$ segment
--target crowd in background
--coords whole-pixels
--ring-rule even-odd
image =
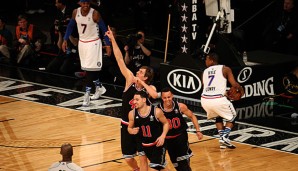
[[[51,0],[28,0],[24,1],[9,2],[13,7],[5,10],[12,11],[15,15],[13,19],[4,12],[0,17],[0,42],[1,62],[10,62],[19,66],[32,67],[36,69],[41,68],[51,72],[77,76],[81,78],[85,76],[83,70],[81,72],[77,50],[77,42],[78,35],[72,34],[70,41],[71,46],[66,53],[62,53],[61,48],[61,33],[65,32],[68,19],[71,15],[73,9],[78,7],[78,1],[66,0],[57,1]],[[133,18],[133,29],[127,37],[122,39],[118,38],[119,44],[127,63],[133,71],[137,71],[141,65],[150,65],[150,56],[152,56],[152,47],[146,41],[150,34],[158,37],[165,38],[167,18],[168,13],[173,13],[172,25],[172,29],[176,29],[179,22],[179,15],[175,13],[180,2],[174,1],[140,0],[131,0],[127,1],[115,0],[92,0],[92,7],[99,11],[106,25],[112,26],[115,30],[123,27],[126,23],[119,23],[116,19],[122,16],[129,15]],[[233,25],[236,29],[232,35],[236,47],[240,52],[244,50],[254,50],[254,48],[262,49],[292,55],[298,55],[298,43],[297,36],[298,28],[297,9],[295,6],[296,0],[277,0],[270,2],[264,0],[258,4],[263,4],[262,12],[258,13],[247,20],[243,18],[240,23],[237,15],[241,10],[237,4],[232,2],[232,6],[235,10],[236,20]],[[201,36],[198,41],[198,47],[205,43],[212,21],[210,17],[205,16],[204,1],[198,2],[200,16],[202,16],[199,21]],[[105,53],[104,60],[105,64],[103,70],[105,76],[109,77],[111,82],[119,81],[123,82],[116,63],[113,57],[108,57]],[[34,20],[36,15],[51,17],[52,21],[46,25],[38,25]],[[28,42],[26,37],[21,37],[22,32],[22,28],[27,27],[34,30]],[[6,24],[15,25],[14,30],[5,28]],[[258,29],[258,32],[251,33],[250,30]],[[45,26],[50,35],[45,35]],[[245,32],[241,36],[237,35],[240,31]],[[254,26],[248,27],[256,20]],[[135,46],[136,46],[128,50],[128,46]],[[255,37],[254,43],[249,42]],[[66,8],[63,13],[61,11],[65,6]],[[261,26],[260,21],[266,23]],[[250,4],[255,4],[258,2],[254,1]],[[257,47],[251,47],[253,43]],[[142,51],[144,46],[146,50]],[[138,55],[134,53],[143,53]],[[138,37],[141,33],[142,37]],[[141,63],[140,59],[144,59]]]

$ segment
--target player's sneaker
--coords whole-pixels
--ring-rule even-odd
[[[229,139],[224,136],[222,136],[222,138],[221,136],[219,141],[220,143],[220,148],[223,144],[224,145],[229,148],[231,149],[235,149],[237,147],[231,143]]]
[[[106,92],[106,90],[104,86],[99,87],[101,86],[96,86],[96,92],[91,96],[91,100],[95,100],[99,98],[100,96]]]
[[[90,102],[90,97],[89,93],[86,92],[83,98],[83,102],[82,106],[86,107],[89,106]]]
[[[221,143],[220,144],[220,149],[226,149],[227,147],[225,144]]]

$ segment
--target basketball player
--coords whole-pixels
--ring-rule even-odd
[[[147,102],[148,94],[142,91],[140,91],[135,93],[133,101],[135,108],[129,112],[129,120],[128,131],[130,134],[137,135],[140,137],[143,149],[146,155],[150,162],[149,167],[150,165],[150,170],[159,171],[167,171],[166,166],[166,159],[165,161],[166,150],[164,146],[165,137],[169,129],[169,124],[166,118],[161,110],[152,105],[147,105],[146,100]]]
[[[83,169],[79,166],[74,163],[72,163],[73,148],[71,144],[67,143],[66,143],[61,146],[60,154],[62,155],[62,160],[58,162],[53,163],[48,170],[49,171],[61,171],[59,170],[68,171],[83,171]]]
[[[191,171],[190,162],[190,157],[192,156],[192,152],[189,147],[187,130],[188,126],[184,118],[183,119],[183,114],[190,118],[196,130],[196,134],[199,140],[203,139],[203,135],[200,131],[200,127],[198,121],[196,117],[188,107],[184,104],[173,100],[173,94],[170,88],[166,87],[161,90],[161,94],[162,102],[157,105],[164,113],[169,123],[170,128],[167,134],[166,139],[167,149],[172,163],[177,171]]]
[[[64,38],[62,46],[63,51],[65,52],[67,45],[67,41],[72,32],[76,23],[78,30],[79,36],[79,40],[78,47],[81,65],[81,69],[86,71],[87,75],[86,76],[87,83],[85,96],[84,94],[83,106],[89,106],[90,102],[90,94],[92,87],[92,82],[95,84],[96,90],[94,94],[91,98],[93,100],[97,99],[107,91],[98,78],[100,69],[102,68],[102,42],[100,38],[99,28],[101,29],[102,33],[106,33],[107,29],[104,22],[101,18],[99,12],[90,7],[90,0],[79,0],[80,7],[73,10],[72,17],[69,22]],[[105,40],[106,50],[109,55],[111,53],[110,42],[108,37],[104,36]]]
[[[108,27],[106,34],[109,37],[112,44],[113,52],[119,67],[122,74],[125,78],[125,86],[122,98],[122,105],[121,128],[121,143],[122,153],[127,163],[132,169],[137,171],[139,168],[137,163],[134,158],[138,150],[140,158],[140,164],[141,170],[147,170],[147,158],[143,154],[142,150],[138,144],[136,136],[129,134],[127,130],[128,122],[128,114],[130,110],[134,108],[133,99],[135,93],[140,91],[144,91],[148,93],[151,98],[155,99],[159,96],[156,91],[156,87],[149,84],[153,79],[154,74],[153,69],[147,66],[143,66],[137,71],[136,76],[128,69],[124,61],[123,55],[118,46],[116,41],[110,28]],[[141,168],[146,167],[143,169]]]
[[[204,71],[202,81],[203,79],[203,89],[201,97],[201,104],[204,109],[207,113],[207,119],[215,119],[217,129],[219,133],[220,138],[219,140],[220,144],[220,148],[225,148],[227,147],[233,149],[237,147],[230,143],[229,134],[234,125],[236,116],[236,112],[234,108],[232,103],[229,101],[225,95],[227,86],[227,80],[231,85],[231,86],[235,88],[243,93],[243,88],[238,84],[234,78],[232,71],[229,67],[222,65],[218,65],[218,55],[214,53],[209,53],[206,58],[205,63],[207,67]],[[226,121],[226,125],[223,124],[223,119],[227,120]]]

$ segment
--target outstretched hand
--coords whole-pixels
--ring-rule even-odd
[[[114,38],[114,36],[110,28],[110,26],[108,26],[108,31],[106,31],[105,35],[109,37],[110,40],[113,40]]]

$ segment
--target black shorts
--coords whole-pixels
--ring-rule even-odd
[[[154,145],[155,146],[145,147],[143,145],[143,147],[145,154],[149,160],[150,162],[149,167],[158,170],[162,169],[166,167],[166,162],[165,158],[166,154],[166,148],[163,146],[157,147]]]
[[[137,155],[137,152],[140,155],[144,155],[144,152],[142,148],[141,142],[139,141],[139,137],[136,135],[129,134],[129,133],[127,130],[127,125],[121,124],[121,145],[122,153],[124,158],[132,158]]]
[[[168,153],[170,157],[171,161],[174,165],[177,164],[177,161],[185,160],[190,158],[192,156],[192,152],[190,148],[189,149],[188,136],[187,132],[185,132],[175,138],[170,139],[166,139],[166,147],[168,151]]]

